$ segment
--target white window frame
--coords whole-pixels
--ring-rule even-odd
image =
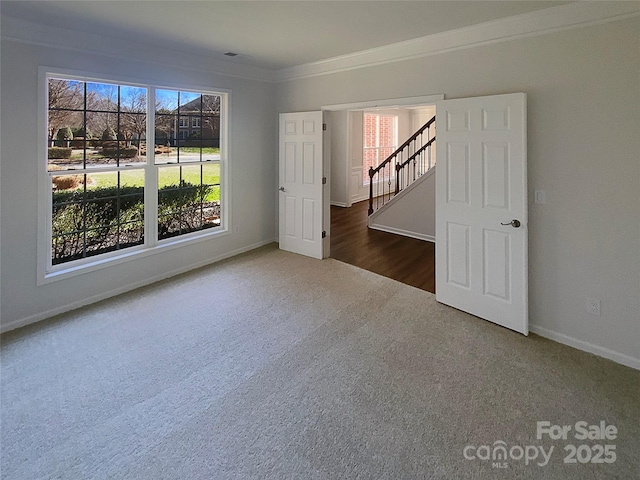
[[[192,118],[191,127],[194,128],[200,128],[201,124],[200,120],[202,119],[198,116],[193,116]]]
[[[231,167],[230,162],[231,155],[229,137],[229,127],[231,119],[231,91],[227,89],[180,84],[156,84],[142,80],[88,72],[40,66],[38,76],[38,221],[37,269],[37,285],[42,285],[148,256],[165,252],[177,248],[205,241],[230,234],[231,205],[230,178]],[[164,89],[197,92],[220,96],[220,160],[216,161],[220,166],[220,186],[221,220],[220,226],[184,234],[166,239],[158,240],[157,223],[158,169],[166,165],[154,162],[155,154],[154,149],[147,149],[146,161],[131,168],[145,171],[144,195],[145,215],[145,227],[144,244],[98,255],[54,265],[51,258],[52,218],[51,174],[48,170],[48,78],[67,78],[90,82],[103,82],[148,88],[147,124],[146,141],[148,145],[155,145],[155,138],[154,109],[148,107],[155,104],[155,89]]]
[[[383,117],[393,118],[394,122],[394,129],[395,137],[393,141],[392,154],[398,147],[398,115],[369,112],[364,112],[364,115],[371,115],[376,117],[376,145],[373,147],[368,147],[364,145],[364,120],[363,123],[363,176],[362,174],[363,182],[363,186],[367,186],[371,183],[369,179],[368,172],[364,170],[364,150],[377,150],[377,155],[378,159],[376,167],[387,157],[380,159],[380,148],[390,148],[388,147],[380,147],[380,118]],[[391,169],[390,179],[395,179],[395,171]],[[377,181],[377,182],[386,181],[386,179]]]

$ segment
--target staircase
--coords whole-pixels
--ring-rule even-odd
[[[435,166],[435,115],[418,130],[393,153],[377,167],[369,169],[369,202],[368,215],[370,216],[377,210],[382,208],[390,202],[395,196],[418,180]]]

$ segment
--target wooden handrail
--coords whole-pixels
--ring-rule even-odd
[[[370,174],[370,178],[382,169],[406,147],[435,122],[435,115],[422,127],[417,131],[406,141],[399,147],[376,168],[370,167],[369,174]],[[374,170],[372,175],[371,170]]]

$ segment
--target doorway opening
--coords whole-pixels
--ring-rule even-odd
[[[435,243],[368,228],[368,217],[369,177],[365,172],[368,150],[380,146],[379,138],[367,142],[367,119],[392,118],[393,122],[386,122],[395,127],[396,143],[400,144],[408,138],[435,114],[435,102],[444,98],[442,94],[425,97],[323,107],[331,139],[330,152],[331,163],[330,176],[331,205],[330,210],[330,257],[399,281],[435,294]],[[375,124],[380,128],[380,121]],[[381,129],[377,128],[378,135]]]

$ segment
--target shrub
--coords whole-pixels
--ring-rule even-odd
[[[70,147],[80,149],[84,148],[85,143],[84,141],[84,137],[82,137],[74,136],[73,140],[70,141]]]
[[[143,197],[144,187],[107,187],[81,191],[70,190],[53,192],[53,208],[52,229],[54,240],[52,247],[53,263],[56,264],[82,257],[84,253],[91,255],[102,253],[115,249],[119,243],[141,243],[143,234],[138,225],[121,225],[130,221],[141,223],[144,217]],[[118,233],[118,220],[120,220],[121,228]],[[123,235],[127,236],[128,241],[122,241]],[[133,233],[129,230],[138,230]]]
[[[70,159],[72,152],[72,148],[58,147],[48,147],[48,159]]]
[[[79,128],[72,129],[74,139],[79,137],[81,138],[88,137],[86,138],[91,138],[93,134],[92,134],[91,130],[87,129],[83,127],[77,127]]]
[[[143,241],[144,197],[144,187],[113,187],[82,190],[60,190],[53,193],[53,207],[52,230],[54,237],[52,246],[53,264],[57,264],[72,260],[113,250],[119,246],[139,244]],[[158,224],[160,238],[166,238],[176,234],[180,231],[191,231],[208,227],[202,225],[198,208],[205,200],[212,187],[191,184],[182,180],[179,184],[162,187],[159,191]],[[118,219],[121,226],[118,231]],[[216,212],[219,216],[219,205]]]
[[[84,179],[82,175],[66,175],[64,176],[56,176],[52,177],[52,183],[55,185],[57,190],[61,190],[76,189],[82,184]]]
[[[114,141],[110,141],[108,142],[103,142],[102,152],[105,157],[112,158],[132,158],[137,156],[138,152],[137,147],[132,146],[128,147],[121,145],[118,149],[118,142]]]
[[[104,141],[114,140],[113,141],[117,140],[117,137],[115,132],[110,126],[103,131],[101,139]]]
[[[71,128],[68,126],[61,128],[58,131],[56,136],[58,140],[70,140],[73,138],[73,134]]]

